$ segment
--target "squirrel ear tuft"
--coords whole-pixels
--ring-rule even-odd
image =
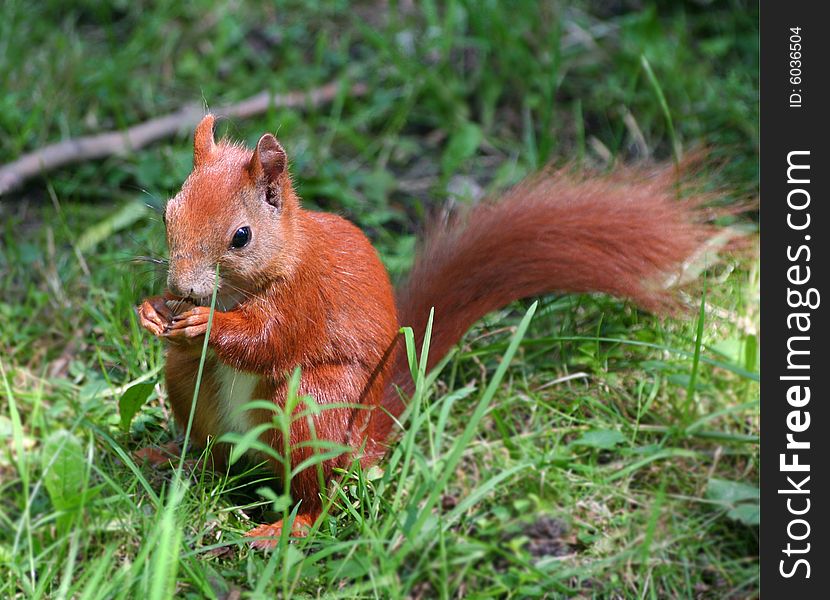
[[[209,158],[215,147],[213,130],[215,118],[213,114],[206,114],[197,126],[194,135],[194,167],[197,167],[205,163]]]
[[[274,136],[269,133],[261,137],[255,149],[249,165],[249,172],[255,181],[264,183],[266,188],[266,200],[277,207],[281,202],[279,182],[280,178],[285,171],[287,163],[287,157],[283,148]]]

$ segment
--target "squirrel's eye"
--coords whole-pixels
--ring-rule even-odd
[[[249,243],[251,235],[250,227],[245,226],[238,229],[235,233],[231,241],[231,247],[236,249],[241,248],[245,246]]]

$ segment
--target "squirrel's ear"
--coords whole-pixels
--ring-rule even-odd
[[[206,162],[213,151],[215,147],[213,130],[214,122],[214,115],[208,113],[202,119],[196,128],[194,136],[194,167],[197,167]]]
[[[280,178],[285,171],[287,163],[286,153],[275,137],[271,134],[264,134],[259,141],[249,164],[249,173],[254,181],[264,183],[266,190],[266,201],[278,207],[281,202],[281,192],[279,184]]]

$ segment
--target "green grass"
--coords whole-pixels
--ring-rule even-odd
[[[138,328],[133,306],[162,287],[162,272],[132,257],[165,255],[163,226],[154,211],[176,190],[191,166],[190,140],[185,135],[131,154],[53,172],[0,201],[0,597],[223,597],[237,589],[245,597],[647,597],[746,597],[758,594],[758,261],[751,253],[727,259],[705,273],[705,284],[684,291],[688,312],[675,319],[655,319],[616,299],[592,296],[539,298],[530,324],[524,319],[531,302],[510,306],[477,324],[438,374],[423,374],[402,439],[377,468],[350,471],[328,494],[333,507],[313,537],[265,553],[250,551],[241,535],[275,506],[256,491],[264,482],[205,471],[189,455],[182,473],[142,465],[133,452],[184,437],[164,403],[162,346]],[[255,119],[221,122],[219,131],[253,144],[263,131],[276,131],[292,159],[292,169],[306,205],[343,214],[366,230],[396,278],[406,272],[421,219],[449,198],[459,202],[501,190],[551,161],[604,169],[614,162],[648,158],[673,161],[676,149],[708,148],[698,182],[719,191],[723,205],[757,195],[757,6],[742,2],[646,2],[636,11],[611,3],[402,2],[392,12],[372,2],[184,3],[10,2],[0,17],[0,163],[54,140],[132,125],[196,100],[215,107],[265,90],[307,89],[334,79],[366,82],[370,93],[311,110],[279,110]],[[117,409],[127,387],[135,401],[147,398],[126,431]]]

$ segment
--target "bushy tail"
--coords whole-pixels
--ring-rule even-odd
[[[680,272],[683,264],[714,234],[714,228],[700,223],[700,199],[677,199],[676,172],[672,166],[656,170],[628,169],[606,176],[583,179],[561,172],[546,173],[519,185],[497,202],[481,204],[429,229],[408,279],[398,292],[399,323],[413,328],[419,350],[431,308],[435,309],[428,364],[430,369],[453,347],[475,321],[519,298],[551,292],[601,292],[630,299],[643,308],[655,312],[665,312],[676,306],[677,300],[667,288],[668,277]],[[405,407],[397,388],[411,392],[411,379],[404,350],[399,349],[382,405],[383,411],[373,411],[372,439],[386,439],[394,423],[387,413],[398,417]]]

